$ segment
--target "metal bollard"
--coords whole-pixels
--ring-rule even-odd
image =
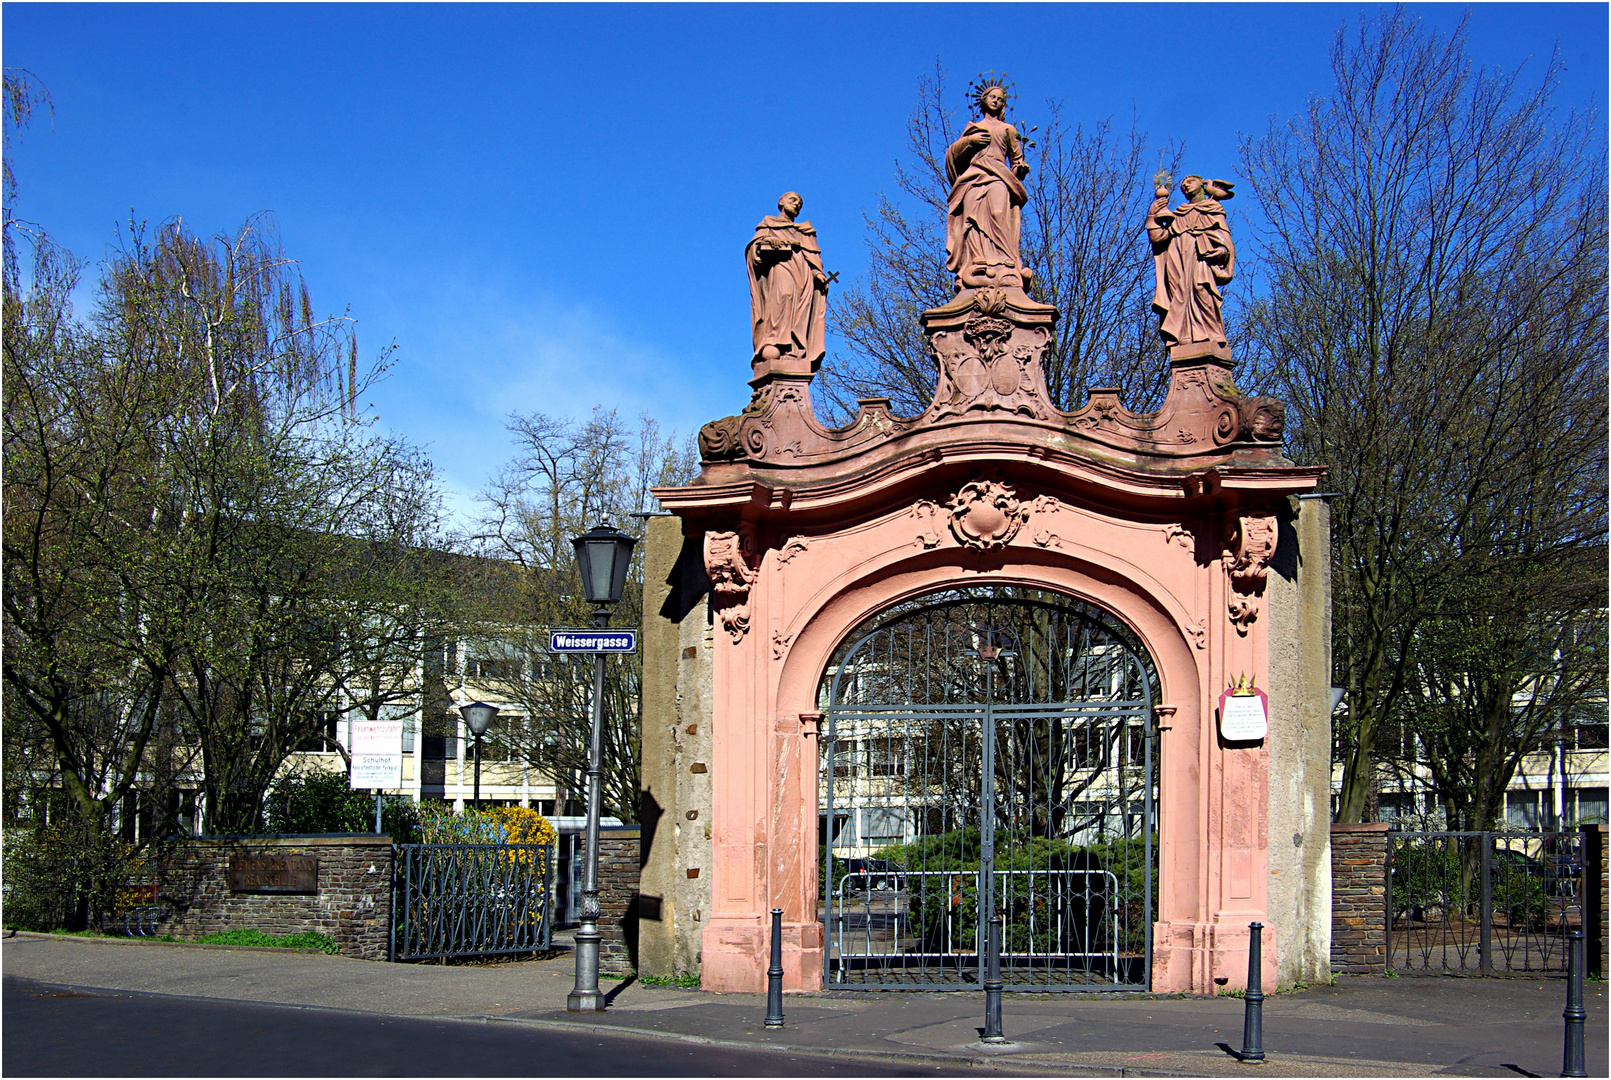
[[[1245,1000],[1243,1044],[1240,1057],[1244,1061],[1264,1061],[1265,1055],[1262,1040],[1262,1006],[1264,998],[1261,987],[1261,941],[1262,923],[1255,921],[1250,926],[1249,968]]]
[[[985,1012],[985,1029],[980,1041],[987,1044],[1001,1044],[1006,1042],[1002,1029],[1001,997],[1003,985],[1000,968],[1001,940],[1003,917],[998,914],[989,920],[987,936],[986,971],[984,985],[986,1007]]]
[[[770,964],[768,971],[767,1012],[764,1023],[767,1028],[780,1028],[784,1026],[784,1019],[782,1003],[782,909],[772,908],[771,913],[772,924],[771,929]]]
[[[1568,953],[1567,1003],[1562,1015],[1564,1019],[1563,1077],[1587,1077],[1584,1044],[1584,1028],[1586,1013],[1583,1001],[1584,938],[1582,931],[1573,931],[1570,936]]]

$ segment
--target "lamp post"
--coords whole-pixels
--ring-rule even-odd
[[[608,1003],[599,988],[599,910],[597,872],[600,804],[600,749],[605,667],[605,654],[595,654],[588,765],[588,796],[581,920],[575,936],[576,981],[567,999],[567,1010],[576,1012],[603,1011]],[[572,541],[587,603],[595,604],[594,625],[601,630],[609,626],[610,608],[620,602],[636,540],[603,522]]]
[[[474,737],[474,787],[473,804],[475,809],[479,811],[479,794],[481,763],[481,748],[482,738],[499,711],[497,707],[477,701],[461,706],[460,711],[470,731]]]

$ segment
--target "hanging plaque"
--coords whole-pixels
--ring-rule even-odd
[[[1228,742],[1241,742],[1264,740],[1268,733],[1267,698],[1264,691],[1256,689],[1245,689],[1238,691],[1228,690],[1222,693],[1219,702],[1220,734]]]

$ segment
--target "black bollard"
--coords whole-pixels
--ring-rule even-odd
[[[1003,919],[999,914],[988,921],[986,967],[984,986],[986,1007],[985,1014],[985,1029],[980,1041],[987,1044],[1001,1044],[1006,1042],[1002,1029],[1001,995],[1003,986],[1000,967],[1001,938]]]
[[[1587,1077],[1584,1044],[1584,1028],[1586,1013],[1583,1002],[1583,983],[1584,939],[1581,931],[1572,931],[1568,945],[1567,1003],[1562,1015],[1565,1022],[1562,1077]]]
[[[764,1023],[767,1028],[780,1028],[784,1026],[784,1019],[782,1003],[782,910],[774,907],[771,911],[772,924],[771,931],[770,964],[768,971],[767,1012]]]
[[[1262,1042],[1262,1005],[1264,998],[1261,987],[1261,941],[1262,923],[1255,921],[1250,926],[1249,969],[1245,996],[1244,1032],[1240,1058],[1245,1061],[1265,1061],[1265,1054]]]

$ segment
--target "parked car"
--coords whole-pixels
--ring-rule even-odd
[[[877,859],[850,858],[835,861],[843,866],[844,891],[874,892],[897,891],[905,888],[907,871],[903,866],[892,861]]]
[[[1490,857],[1490,874],[1496,878],[1506,874],[1523,874],[1536,877],[1541,880],[1547,875],[1544,864],[1521,851],[1511,848],[1499,846],[1496,842]]]
[[[1553,895],[1576,896],[1578,882],[1583,872],[1580,842],[1577,837],[1555,836],[1547,839],[1541,852],[1547,878],[1547,889]]]

